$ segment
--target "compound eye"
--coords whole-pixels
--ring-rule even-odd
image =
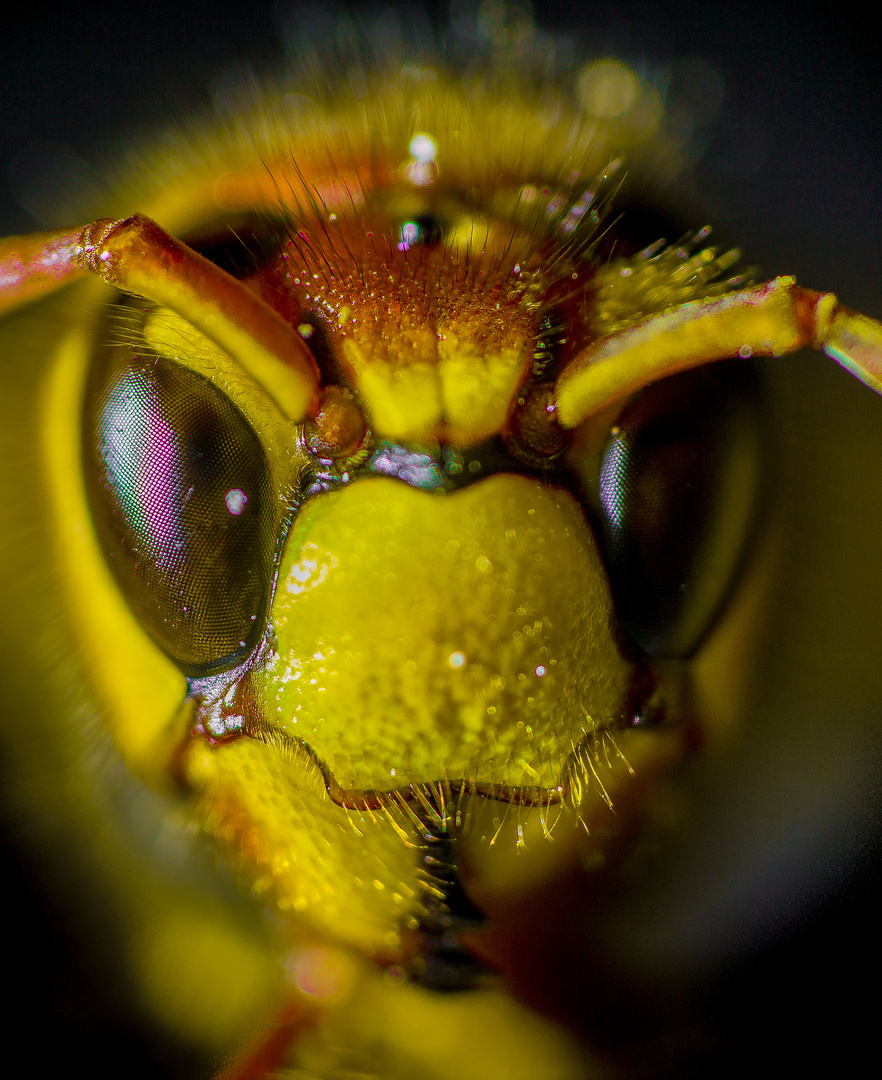
[[[240,411],[208,380],[165,358],[132,356],[119,349],[97,366],[87,392],[84,453],[87,494],[97,534],[117,584],[144,628],[188,676],[200,675],[234,665],[254,648],[263,630],[271,581],[275,515],[267,461],[259,439]]]
[[[756,525],[761,500],[763,447],[759,385],[753,365],[735,360],[684,373],[648,387],[626,406],[609,438],[602,460],[599,495],[602,542],[620,623],[633,642],[650,656],[686,657],[693,653],[711,628],[735,582]]]

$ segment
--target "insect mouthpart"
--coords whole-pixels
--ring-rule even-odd
[[[607,795],[600,776],[616,757],[615,731],[627,727],[652,694],[644,666],[621,651],[604,567],[581,507],[570,492],[510,473],[496,473],[451,493],[429,492],[387,476],[363,475],[355,482],[304,501],[287,537],[268,614],[267,644],[229,700],[244,704],[248,716],[229,741],[199,738],[187,750],[187,778],[202,795],[209,821],[225,835],[258,829],[266,844],[265,872],[282,906],[291,906],[391,963],[408,951],[401,934],[444,923],[456,875],[442,888],[425,877],[425,859],[435,848],[426,833],[455,842],[445,857],[455,864],[462,838],[478,849],[501,843],[515,851],[528,824],[546,835],[562,817],[576,823],[589,788]],[[487,821],[485,805],[494,805],[496,824]]]

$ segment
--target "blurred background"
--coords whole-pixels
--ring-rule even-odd
[[[874,1045],[875,994],[865,990],[877,959],[882,827],[882,571],[877,538],[882,530],[882,404],[828,362],[812,356],[783,392],[780,437],[790,545],[770,623],[763,676],[742,736],[725,764],[696,770],[689,782],[694,816],[626,890],[610,899],[601,923],[606,958],[596,961],[597,928],[547,960],[563,990],[555,1010],[567,1022],[600,1042],[622,1076],[727,1075],[807,1067],[828,1056],[846,1076]],[[690,169],[657,197],[685,227],[712,223],[718,243],[740,246],[763,278],[791,272],[806,286],[834,291],[851,306],[882,318],[882,84],[875,41],[834,9],[779,3],[616,2],[537,3],[536,21],[576,55],[619,56],[661,89],[695,155]],[[79,223],[66,209],[101,186],[101,167],[132,140],[207,107],[231,86],[282,65],[304,26],[327,25],[328,10],[298,4],[219,1],[209,4],[152,3],[139,11],[80,4],[50,16],[38,6],[5,20],[0,78],[0,234]],[[7,924],[19,950],[19,1029],[37,1038],[43,1026],[61,1037],[66,1060],[88,1054],[99,1077],[125,1057],[134,1076],[197,1075],[209,1067],[186,1048],[161,1048],[148,1022],[129,1014],[106,985],[105,961],[58,898],[40,894],[40,868],[29,863],[26,823],[15,821],[6,832]],[[404,21],[436,29],[448,25],[450,5],[425,5]],[[377,4],[346,6],[355,18],[377,18]],[[474,5],[453,4],[454,27]]]
[[[536,21],[579,54],[621,56],[672,94],[691,129],[697,153],[694,187],[718,232],[731,236],[771,274],[783,267],[811,284],[849,283],[849,303],[867,309],[882,292],[878,228],[880,186],[878,122],[882,88],[873,40],[855,21],[841,18],[834,7],[781,2],[739,4],[626,0],[571,4],[548,1],[534,5]],[[94,171],[139,131],[151,132],[209,104],[224,87],[250,73],[271,72],[294,49],[302,27],[328,26],[336,9],[374,20],[393,5],[354,2],[346,5],[220,0],[214,4],[157,2],[132,11],[82,3],[63,12],[38,6],[6,19],[0,93],[0,221],[5,234],[42,225],[74,190],[100,182]],[[446,27],[452,5],[442,1],[409,9],[404,25]],[[454,0],[453,21],[478,5]],[[701,62],[690,79],[681,62]]]

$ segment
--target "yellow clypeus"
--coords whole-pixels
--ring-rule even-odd
[[[596,545],[572,496],[523,477],[500,475],[445,496],[413,489],[391,479],[371,478],[309,504],[294,524],[281,562],[271,616],[276,651],[266,665],[259,695],[266,704],[268,725],[310,746],[333,789],[381,792],[442,779],[493,789],[559,791],[567,778],[567,760],[583,740],[621,719],[630,668],[612,641],[612,604]]]

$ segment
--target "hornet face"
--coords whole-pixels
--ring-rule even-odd
[[[334,91],[300,102],[268,94],[238,134],[221,123],[206,163],[183,154],[185,182],[133,185],[120,216],[3,248],[11,313],[3,323],[12,486],[26,527],[9,530],[9,624],[30,629],[8,701],[32,719],[33,744],[53,745],[72,786],[52,794],[93,851],[124,851],[135,822],[210,835],[284,929],[282,951],[346,974],[336,999],[310,997],[293,958],[281,992],[254,936],[199,877],[145,920],[136,917],[146,871],[131,870],[117,939],[137,941],[133,961],[153,1009],[162,998],[173,1026],[193,995],[156,960],[176,937],[203,943],[208,977],[238,984],[212,1022],[258,1027],[283,993],[309,1002],[326,1024],[380,977],[398,986],[387,1042],[413,1026],[422,994],[468,990],[495,1002],[500,971],[527,1002],[548,994],[553,1014],[578,1028],[582,1011],[540,955],[566,970],[568,927],[578,923],[585,972],[607,989],[590,1039],[609,1051],[608,1012],[653,998],[653,957],[672,971],[700,946],[656,939],[638,956],[636,927],[652,925],[639,896],[701,875],[673,837],[695,835],[694,818],[669,785],[679,773],[692,794],[712,788],[724,748],[751,774],[756,732],[743,717],[795,709],[792,683],[772,677],[779,639],[810,644],[799,603],[780,615],[783,581],[802,598],[820,552],[837,543],[789,499],[802,478],[790,443],[813,441],[814,460],[837,461],[837,436],[817,425],[809,435],[776,356],[815,346],[877,386],[879,325],[786,278],[756,285],[738,271],[738,253],[709,248],[706,230],[670,247],[615,218],[620,151],[640,161],[640,135],[601,117],[554,80],[540,96],[502,67],[481,81],[374,72],[364,98]],[[623,65],[606,60],[581,72],[579,87],[610,79],[646,103],[653,92]],[[803,690],[821,709],[825,657],[814,657]],[[873,699],[872,676],[855,660],[854,699]],[[197,1009],[186,1038],[222,1041]],[[640,869],[653,844],[672,854],[663,872]],[[569,1061],[569,1043],[551,1041],[542,1060]],[[830,468],[817,491],[846,492]],[[836,572],[842,592],[873,585]],[[852,632],[872,635],[872,604]],[[856,387],[858,417],[877,403]],[[724,918],[724,897],[707,907]]]

